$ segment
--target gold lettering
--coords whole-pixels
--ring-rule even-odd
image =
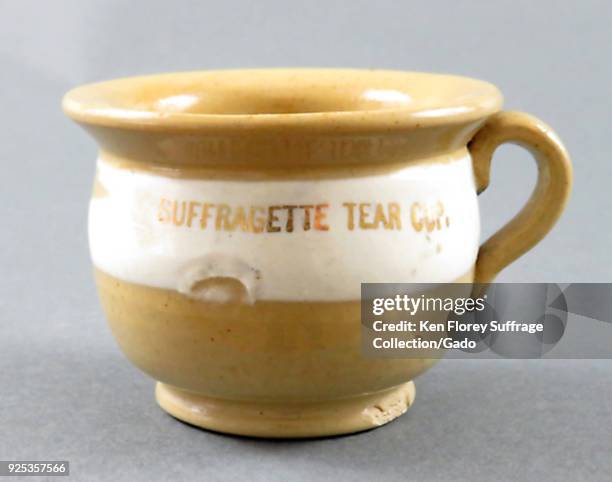
[[[204,230],[207,226],[207,222],[210,215],[209,209],[213,207],[215,205],[207,203],[202,204],[202,211],[200,221],[200,227]]]
[[[389,229],[388,222],[386,218],[383,205],[381,203],[377,203],[376,208],[375,216],[373,224],[373,229],[379,229],[382,225],[385,229]]]
[[[369,214],[370,203],[359,203],[359,225],[361,229],[374,229],[376,228],[374,224],[367,221]]]
[[[325,231],[329,231],[329,225],[323,223],[326,218],[327,214],[328,213],[322,210],[329,208],[329,204],[319,204],[315,206],[314,222],[314,226],[315,230]]]
[[[279,217],[275,215],[275,211],[282,208],[280,207],[282,206],[271,206],[269,207],[268,208],[268,216],[267,225],[266,227],[268,232],[280,232],[281,230],[280,226],[276,226],[272,223],[279,221]]]
[[[429,207],[427,208],[426,209],[426,215],[424,219],[425,225],[428,232],[433,232],[433,231],[436,227],[436,219],[431,217],[431,208]]]
[[[171,218],[170,204],[171,204],[169,200],[161,198],[158,213],[158,219],[160,223],[166,223],[170,222]]]
[[[348,215],[347,222],[347,227],[350,231],[354,230],[354,209],[356,205],[356,203],[350,202],[346,202],[342,204],[342,205],[347,208]]]
[[[438,211],[437,209],[436,226],[437,230],[441,230],[442,229],[441,220],[444,214],[444,207],[441,201],[438,201],[437,205]]]
[[[301,205],[291,205],[255,206],[206,203],[195,201],[160,198],[157,211],[157,218],[160,223],[170,223],[176,226],[192,227],[198,223],[201,229],[208,229],[213,222],[215,231],[237,231],[257,233],[268,232],[285,232],[292,233],[301,224],[303,231],[315,230],[320,231],[328,231],[332,229],[329,223],[329,203]],[[357,229],[372,230],[379,229],[402,230],[401,206],[398,202],[380,203],[371,203],[343,202],[342,206],[346,209],[346,225],[349,232]],[[415,202],[410,207],[410,220],[415,230],[430,232],[448,227],[451,220],[445,214],[444,205],[439,201],[429,206]],[[302,215],[298,210],[303,211],[303,222],[298,218]]]
[[[249,226],[250,230],[254,233],[260,233],[264,231],[266,223],[264,215],[266,210],[262,207],[255,206],[250,208],[249,213]],[[257,213],[260,213],[260,216],[256,216]]]
[[[421,205],[417,202],[416,202],[411,205],[411,222],[413,227],[415,231],[419,232],[423,229],[422,214],[422,209]]]
[[[310,210],[315,206],[311,205],[300,205],[298,207],[304,210],[304,219],[303,230],[306,231],[310,230],[311,226],[310,214]]]
[[[243,206],[237,206],[233,222],[229,229],[232,231],[236,230],[239,226],[243,232],[247,232],[249,229],[247,223],[246,213]]]
[[[392,202],[388,204],[389,216],[389,224],[385,226],[388,229],[394,229],[401,230],[401,223],[400,206],[397,202]]]
[[[286,205],[282,207],[287,210],[287,216],[286,231],[289,232],[293,232],[294,228],[294,210],[299,206],[293,205]]]
[[[447,215],[446,217],[443,202],[439,201],[435,205],[423,206],[417,202],[413,203],[411,207],[411,221],[413,226],[416,231],[420,231],[424,229],[430,233],[436,230],[442,230],[445,226],[449,228],[450,221]]]
[[[193,218],[196,216],[195,208],[200,205],[200,203],[193,201],[189,201],[189,206],[187,218],[187,226],[191,228]]]
[[[179,203],[175,200],[173,203],[173,214],[172,216],[174,225],[179,226],[183,225],[185,220],[186,208],[186,202],[184,201],[180,203],[181,208],[180,215],[178,209]]]
[[[230,206],[226,204],[218,204],[216,207],[216,211],[215,228],[217,231],[224,230],[228,230],[229,224],[229,217],[231,210]]]

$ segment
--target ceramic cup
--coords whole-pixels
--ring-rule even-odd
[[[158,381],[155,395],[162,408],[177,418],[208,429],[237,434],[272,437],[307,437],[352,432],[379,426],[402,414],[414,400],[413,378],[425,371],[435,360],[372,358],[362,355],[360,339],[360,283],[365,282],[486,282],[540,240],[551,228],[565,207],[571,184],[570,159],[558,138],[546,124],[524,113],[500,112],[503,97],[492,84],[468,78],[410,72],[308,69],[273,69],[179,73],[114,80],[75,88],[64,97],[64,111],[95,138],[100,148],[89,214],[89,241],[99,295],[114,335],[127,358]],[[533,154],[539,169],[534,193],[518,215],[481,246],[477,195],[488,186],[490,161],[495,148],[505,142],[521,144]]]

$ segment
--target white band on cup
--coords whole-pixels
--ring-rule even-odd
[[[387,174],[335,179],[238,181],[171,178],[156,174],[119,168],[103,160],[98,161],[98,191],[90,203],[89,231],[91,254],[96,267],[122,280],[148,286],[173,290],[199,297],[224,297],[220,294],[193,293],[193,286],[204,277],[235,278],[246,289],[245,300],[334,301],[359,299],[361,282],[447,282],[455,280],[473,268],[479,245],[479,215],[470,156],[466,154],[440,162],[426,162]]]

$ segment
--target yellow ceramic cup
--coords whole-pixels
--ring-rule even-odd
[[[253,436],[298,437],[346,433],[378,426],[402,414],[414,400],[413,378],[428,368],[435,360],[366,358],[360,351],[360,282],[488,282],[503,268],[533,246],[549,231],[565,207],[571,184],[571,163],[559,139],[544,123],[526,114],[500,111],[503,98],[492,84],[464,77],[389,71],[286,69],[180,73],[115,80],[76,88],[64,97],[64,110],[96,139],[100,148],[89,219],[90,246],[100,297],[112,329],[124,353],[138,366],[157,380],[157,400],[164,409],[179,419],[210,429]],[[490,162],[494,148],[508,141],[529,148],[539,165],[535,191],[519,214],[480,248],[477,194],[487,187]]]

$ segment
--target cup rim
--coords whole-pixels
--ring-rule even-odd
[[[75,121],[88,125],[141,130],[204,130],[229,129],[234,130],[285,129],[371,131],[407,129],[468,122],[487,117],[501,109],[503,98],[497,87],[488,82],[464,76],[391,70],[304,68],[274,69],[238,69],[178,72],[121,78],[79,86],[66,93],[62,102],[64,112]],[[188,110],[193,106],[183,105],[190,100],[200,111]],[[207,102],[214,105],[212,109],[201,105]],[[299,109],[300,101],[307,109]]]

